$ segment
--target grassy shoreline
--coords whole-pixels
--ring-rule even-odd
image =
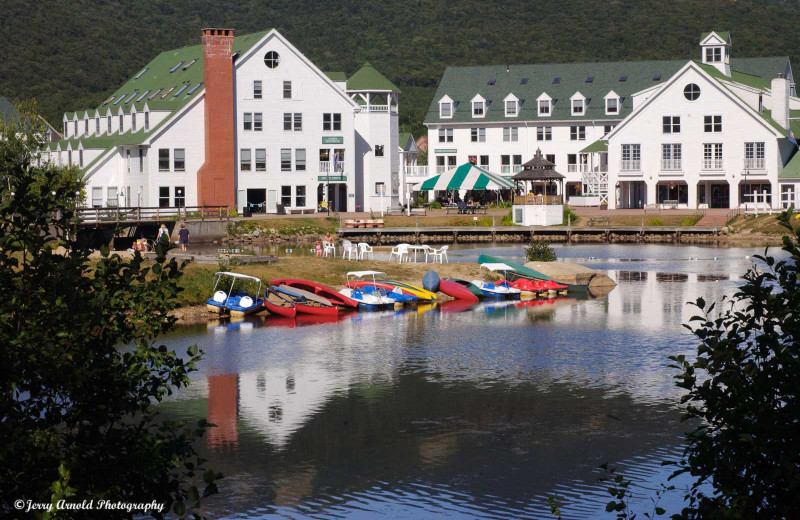
[[[234,267],[236,272],[257,277],[265,284],[271,279],[288,277],[313,280],[338,289],[344,281],[347,272],[359,270],[375,270],[385,272],[388,278],[397,281],[421,285],[422,276],[430,269],[434,269],[440,276],[461,278],[472,280],[479,277],[479,265],[471,263],[453,263],[445,264],[407,263],[401,264],[381,260],[356,262],[337,258],[299,257],[268,264],[248,264]],[[214,273],[220,270],[219,266],[193,263],[187,266],[178,284],[184,289],[179,296],[180,307],[204,305],[212,290]]]

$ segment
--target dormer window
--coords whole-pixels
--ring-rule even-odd
[[[576,92],[570,99],[571,107],[571,115],[576,116],[584,116],[586,109],[586,99],[580,92]]]
[[[479,95],[472,99],[472,116],[475,118],[481,118],[485,117],[486,101]]]
[[[614,115],[619,114],[620,108],[620,98],[616,93],[612,91],[607,94],[605,98],[605,111],[606,115]]]
[[[550,117],[552,110],[552,100],[545,92],[537,99],[538,115],[540,117]]]
[[[507,100],[505,103],[505,112],[507,117],[513,117],[517,115],[517,100]]]
[[[515,117],[518,115],[519,107],[519,102],[517,98],[513,94],[509,94],[504,100],[505,110],[505,117]]]
[[[440,118],[453,118],[453,103],[452,99],[445,95],[440,101]]]

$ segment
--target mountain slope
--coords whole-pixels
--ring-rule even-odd
[[[401,130],[423,133],[422,119],[446,65],[457,65],[682,58],[700,58],[698,43],[701,32],[712,29],[732,31],[733,56],[788,55],[795,61],[800,47],[800,12],[798,2],[740,0],[677,1],[627,0],[587,0],[566,3],[561,0],[515,0],[442,2],[438,0],[368,1],[359,6],[343,0],[247,0],[187,0],[179,3],[160,0],[76,0],[34,3],[23,0],[4,0],[4,12],[0,19],[0,93],[12,100],[36,98],[43,115],[57,126],[64,111],[95,106],[162,50],[200,42],[200,28],[211,26],[231,27],[241,34],[276,27],[323,70],[342,70],[351,75],[366,60],[401,88]]]

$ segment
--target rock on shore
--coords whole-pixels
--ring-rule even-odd
[[[524,265],[529,268],[540,272],[557,280],[569,284],[588,285],[594,294],[595,289],[606,288],[612,288],[617,285],[612,279],[603,273],[580,264],[565,262],[529,262]]]

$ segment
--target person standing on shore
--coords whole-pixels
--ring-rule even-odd
[[[181,224],[181,228],[178,234],[179,236],[179,241],[180,247],[183,252],[187,251],[187,246],[189,242],[189,237],[190,233],[185,224]]]
[[[169,233],[165,224],[162,223],[159,229],[156,241],[159,242],[164,241],[169,242]]]

